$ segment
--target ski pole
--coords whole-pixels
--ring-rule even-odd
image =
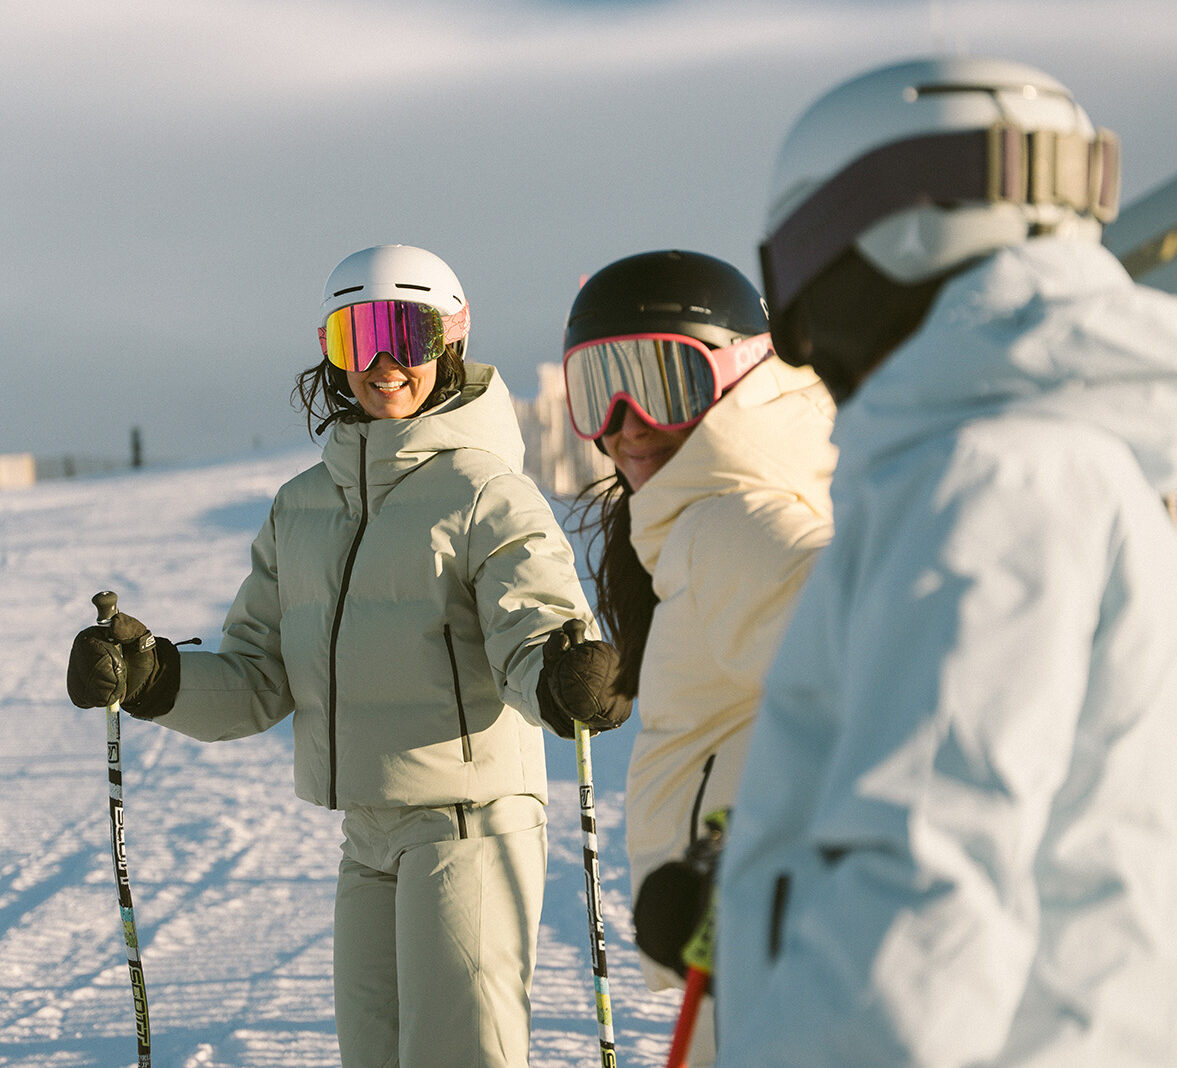
[[[121,704],[116,700],[106,707],[109,805],[112,856],[119,901],[124,940],[133,998],[138,1052],[138,1068],[151,1068],[150,1031],[147,997],[126,860],[121,759],[120,718]],[[99,626],[110,627],[117,612],[117,594],[104,590],[91,599],[97,610]]]
[[[574,720],[588,920],[601,1061],[602,1068],[617,1068],[607,967],[595,810],[589,729],[581,722]],[[584,642],[585,623],[580,620],[569,620],[563,626],[573,645]]]
[[[682,951],[681,958],[687,968],[685,989],[667,1061],[667,1068],[686,1068],[691,1039],[703,999],[708,992],[713,971],[715,930],[717,910],[717,894],[714,882],[715,856],[711,860],[711,887],[706,908],[700,921]],[[717,851],[727,830],[728,810],[717,810],[708,814],[705,821],[708,833],[704,846]],[[697,843],[692,845],[692,852],[699,847]]]
[[[707,990],[709,976],[707,972],[694,966],[690,966],[687,971],[686,986],[667,1061],[667,1068],[686,1068],[688,1051],[700,1005]]]
[[[715,912],[715,896],[713,890],[708,908],[703,920],[683,950],[682,957],[687,969],[685,990],[667,1061],[667,1068],[686,1068],[688,1053],[695,1026],[703,999],[709,988],[712,971]]]

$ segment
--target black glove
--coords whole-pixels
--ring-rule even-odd
[[[581,620],[570,620],[563,629],[550,632],[543,648],[544,665],[539,678],[537,696],[543,719],[561,738],[575,737],[574,721],[579,721],[594,731],[611,730],[623,724],[630,715],[632,699],[615,692],[614,687],[619,665],[619,657],[613,646],[601,641],[578,641],[585,627]]]
[[[179,688],[180,656],[173,643],[163,638],[156,639],[139,620],[118,611],[108,626],[91,626],[78,633],[73,642],[67,670],[67,688],[71,701],[79,708],[106,707],[118,700],[134,717],[149,719],[170,711]]]
[[[667,862],[650,873],[642,882],[635,902],[633,915],[636,945],[651,959],[685,977],[687,969],[683,951],[705,923],[709,922],[708,914],[712,904],[713,887],[727,821],[727,810],[718,810],[705,817],[707,833],[690,846],[683,859]]]

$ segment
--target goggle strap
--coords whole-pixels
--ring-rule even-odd
[[[710,357],[715,367],[718,389],[720,395],[749,371],[774,353],[770,332],[766,332],[742,340],[733,345],[710,352]]]
[[[441,315],[444,331],[444,340],[446,344],[454,343],[465,339],[468,335],[470,327],[470,320],[469,305],[465,304],[458,312],[451,315]]]
[[[1116,217],[1120,182],[1119,140],[1110,131],[1099,129],[1093,137],[1049,130],[1028,131],[1008,123],[996,123],[990,127],[920,135],[883,145],[856,159],[800,203],[761,244],[760,257],[770,307],[786,309],[809,280],[825,269],[864,232],[893,213],[931,205],[987,204],[1006,203],[1021,206],[1057,205],[1106,223]]]

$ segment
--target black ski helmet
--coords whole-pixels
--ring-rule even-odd
[[[715,257],[690,251],[668,250],[636,254],[611,263],[591,276],[582,286],[570,310],[564,334],[564,350],[607,337],[649,333],[673,333],[694,338],[714,348],[724,348],[740,340],[768,332],[767,308],[756,287],[735,267]]]

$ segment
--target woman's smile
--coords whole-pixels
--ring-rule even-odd
[[[406,368],[394,361],[390,353],[379,353],[376,360],[363,372],[347,372],[348,383],[357,401],[368,415],[375,419],[406,418],[415,414],[430,394],[436,381],[437,367],[436,361],[431,361],[418,367]]]
[[[674,456],[690,434],[691,428],[669,430],[653,427],[643,421],[627,404],[620,429],[612,434],[605,434],[602,440],[606,453],[635,492],[643,485]]]

